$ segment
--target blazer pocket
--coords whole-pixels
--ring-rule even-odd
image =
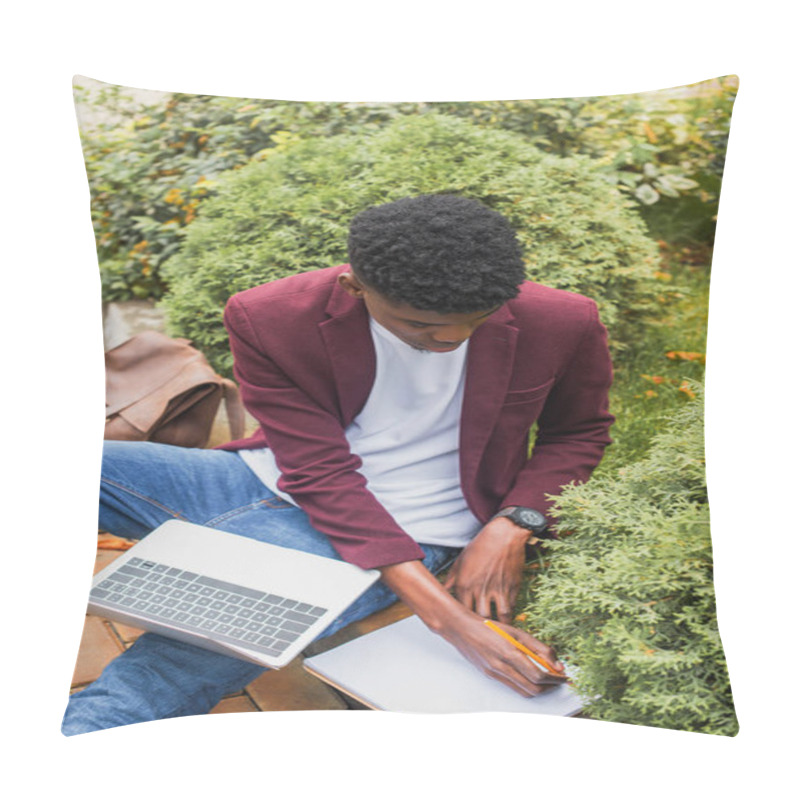
[[[554,378],[543,384],[535,388],[521,390],[509,391],[506,395],[503,405],[504,407],[531,403],[538,400],[547,395],[555,381]]]

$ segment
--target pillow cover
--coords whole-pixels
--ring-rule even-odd
[[[249,383],[252,376],[236,371],[222,311],[234,294],[299,273],[316,272],[347,262],[349,222],[362,210],[404,198],[444,194],[478,201],[502,216],[514,230],[529,281],[587,296],[596,303],[607,332],[616,377],[610,393],[614,440],[587,484],[579,477],[557,497],[549,513],[558,537],[529,550],[512,622],[555,648],[560,657],[578,667],[572,682],[589,718],[733,736],[738,729],[716,616],[704,457],[702,390],[711,255],[736,79],[731,75],[687,86],[636,95],[513,101],[388,103],[298,102],[147,92],[75,78],[76,104],[87,170],[103,292],[106,347],[111,350],[138,332],[154,329],[192,341],[220,375]],[[208,682],[179,700],[156,682],[137,690],[122,678],[127,663],[155,664],[168,651],[194,652],[125,624],[89,614],[87,618],[63,731],[70,734],[147,719],[212,711],[346,708],[346,699],[302,668],[302,660],[264,673],[245,661],[208,658]],[[147,532],[143,513],[129,498],[143,493],[132,474],[130,486],[120,487],[122,473],[103,479],[120,490],[103,501],[117,526],[98,535],[98,570]],[[409,609],[397,603],[369,615],[313,646],[318,652],[408,615]],[[244,393],[249,434],[258,430],[263,412],[252,389]],[[222,407],[209,434],[209,447],[226,444],[228,429]],[[229,319],[230,336],[242,337],[239,356],[254,343]],[[277,495],[273,508],[286,510],[289,502]],[[115,699],[109,687],[128,685]]]

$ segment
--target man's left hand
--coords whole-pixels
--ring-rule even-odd
[[[521,581],[525,558],[525,545],[531,534],[502,516],[487,523],[462,552],[451,568],[444,583],[444,588],[452,592],[458,601],[485,618],[491,618],[494,605],[497,620],[510,624],[514,606]]]

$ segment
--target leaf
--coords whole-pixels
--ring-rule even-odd
[[[635,189],[634,194],[641,202],[647,205],[651,205],[657,202],[661,196],[659,194],[650,184],[642,183]]]
[[[668,186],[677,193],[677,192],[690,190],[698,187],[699,184],[694,180],[682,175],[672,174],[659,176],[659,182]]]

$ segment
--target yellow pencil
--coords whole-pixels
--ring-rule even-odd
[[[484,620],[485,624],[508,641],[518,649],[530,658],[537,664],[543,668],[550,674],[559,677],[565,677],[563,672],[557,671],[542,658],[526,647],[498,626],[492,620]]]

